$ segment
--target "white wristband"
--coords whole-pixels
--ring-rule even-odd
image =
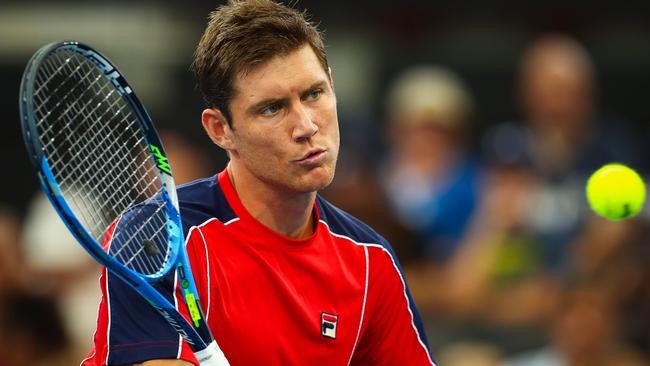
[[[230,366],[224,354],[219,347],[216,341],[212,341],[204,350],[196,352],[195,355],[201,366]]]

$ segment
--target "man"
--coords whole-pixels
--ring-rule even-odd
[[[325,201],[315,193],[333,180],[339,145],[336,103],[331,76],[320,34],[299,12],[267,0],[232,1],[213,13],[195,54],[194,68],[208,107],[202,114],[202,124],[213,142],[227,151],[230,161],[226,169],[215,177],[199,180],[179,188],[178,193],[189,252],[207,321],[231,365],[432,365],[421,323],[390,245],[370,228]],[[103,297],[94,349],[84,364],[198,365],[189,349],[154,310],[115,277],[105,272],[102,282]],[[174,278],[166,282],[171,298]]]

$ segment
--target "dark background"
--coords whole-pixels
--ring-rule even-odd
[[[480,154],[480,138],[491,125],[520,119],[516,81],[522,52],[540,36],[553,32],[571,35],[586,47],[596,66],[598,108],[608,121],[626,121],[647,146],[650,119],[646,91],[650,89],[650,14],[642,2],[602,2],[589,4],[579,1],[473,2],[446,3],[427,1],[289,1],[293,6],[307,10],[323,32],[334,79],[342,138],[337,183],[345,182],[351,176],[362,182],[358,191],[338,196],[345,204],[370,203],[365,213],[387,219],[370,224],[381,233],[391,230],[390,209],[377,208],[380,194],[358,176],[372,181],[372,165],[382,160],[386,150],[386,93],[394,76],[410,66],[429,63],[446,67],[461,75],[477,105],[469,128],[470,148]],[[213,173],[224,168],[226,155],[209,142],[200,125],[202,102],[189,68],[195,46],[205,26],[208,13],[220,2],[178,1],[34,1],[0,0],[0,114],[4,129],[0,133],[0,214],[15,211],[21,219],[39,186],[23,145],[18,112],[18,95],[22,71],[32,54],[47,42],[75,39],[95,47],[111,59],[120,69],[149,110],[158,129],[184,136],[206,157]],[[73,280],[89,277],[95,290],[97,267],[79,268],[55,276],[32,269],[31,277],[18,272],[23,244],[21,234],[38,231],[26,229],[9,236],[8,251],[0,250],[0,310],[5,300],[21,299],[20,293],[2,295],[3,288],[17,287],[29,297],[49,289],[41,310],[32,310],[18,301],[7,318],[30,321],[32,336],[53,348],[30,346],[16,350],[12,342],[0,342],[0,353],[30,355],[55,365],[48,357],[67,344],[54,330],[49,337],[38,328],[63,329],[53,303],[64,298],[60,286],[78,286]],[[611,282],[628,291],[634,278],[647,279],[648,228],[630,233],[631,245],[620,245],[619,261],[602,262],[620,282]],[[633,301],[617,310],[641,343],[638,348],[649,354],[647,281],[638,281],[643,291],[625,298]],[[449,324],[431,322],[438,335],[456,336]],[[437,351],[442,338],[431,332],[430,340]],[[586,204],[580,185],[577,199],[567,204]],[[90,326],[94,328],[95,300],[85,293],[92,303]],[[76,363],[89,346],[71,352]],[[46,227],[44,237],[64,241]],[[504,338],[516,344],[521,338],[508,332]],[[13,363],[0,356],[0,364],[34,364],[26,361]],[[650,166],[639,166],[639,171],[648,178]],[[1,334],[6,326],[0,318],[0,339],[12,341]],[[398,241],[412,245],[412,236],[404,236]],[[650,213],[646,208],[644,225],[649,227]],[[420,296],[432,289],[420,286]],[[397,247],[402,263],[409,264]],[[426,277],[426,285],[439,283]],[[609,145],[614,139],[610,138],[601,142]],[[74,313],[76,324],[82,316]],[[32,318],[33,313],[41,314],[42,318]],[[645,155],[637,161],[650,161]]]

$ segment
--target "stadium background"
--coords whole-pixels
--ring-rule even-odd
[[[586,47],[596,66],[598,109],[628,123],[629,134],[640,138],[642,147],[647,146],[650,117],[647,96],[650,85],[650,13],[643,11],[640,2],[586,4],[578,1],[536,1],[512,3],[475,2],[383,1],[309,1],[296,2],[295,6],[307,10],[323,31],[336,86],[343,142],[341,162],[355,161],[361,171],[372,170],[381,164],[388,148],[386,99],[389,86],[399,72],[412,65],[430,64],[441,65],[454,71],[464,80],[476,106],[469,130],[469,150],[481,156],[481,139],[485,132],[499,123],[520,119],[521,113],[517,103],[516,79],[522,52],[539,36],[550,33],[561,33],[573,37]],[[4,129],[0,136],[0,153],[2,157],[2,179],[0,185],[0,207],[21,228],[38,185],[24,150],[19,126],[18,91],[22,70],[33,52],[47,42],[64,39],[74,39],[93,45],[118,65],[151,113],[156,125],[188,140],[214,173],[225,165],[225,154],[211,145],[201,129],[199,117],[203,105],[189,68],[194,47],[202,32],[207,15],[214,7],[214,2],[140,1],[30,1],[4,0],[0,5],[0,106]],[[646,178],[650,172],[646,149],[642,149],[638,167]],[[0,269],[0,291],[15,287],[2,280],[3,273]],[[641,352],[648,352],[650,344],[645,344]],[[15,245],[20,254],[21,243],[13,241]],[[639,319],[640,323],[648,325],[648,319]],[[14,327],[21,327],[6,319]]]

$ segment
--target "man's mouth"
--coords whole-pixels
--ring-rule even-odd
[[[307,166],[314,166],[322,164],[325,158],[327,150],[323,149],[317,149],[313,149],[306,153],[302,158],[296,160],[294,161],[300,165]]]

